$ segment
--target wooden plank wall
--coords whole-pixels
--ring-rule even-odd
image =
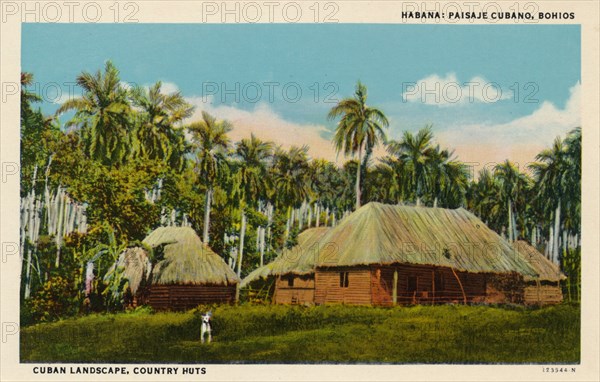
[[[273,301],[278,304],[314,304],[315,288],[315,280],[313,275],[309,276],[285,275],[276,279],[276,289]],[[289,279],[293,277],[293,286],[289,287]]]
[[[559,303],[563,301],[563,295],[560,286],[554,285],[539,285],[528,283],[524,289],[524,300],[525,304],[532,305],[538,305],[555,304]]]
[[[231,285],[227,286],[223,285],[154,285],[150,287],[146,300],[146,303],[156,310],[182,310],[191,309],[201,304],[218,303],[231,303],[235,301],[235,285]]]
[[[371,304],[371,273],[369,267],[340,267],[336,268],[318,269],[315,273],[315,303],[319,304],[332,303],[338,303],[358,305],[367,305]],[[340,287],[340,272],[348,272],[348,287]]]
[[[442,267],[411,265],[402,264],[395,266],[385,266],[373,265],[370,270],[371,278],[372,301],[374,305],[392,305],[393,281],[394,270],[398,271],[397,304],[423,304],[446,303],[463,303],[464,299],[462,290],[456,276],[459,278],[465,293],[468,303],[484,302],[486,294],[486,276],[482,274],[462,272],[457,271],[455,276],[450,268]],[[416,290],[412,291],[408,290],[409,277],[416,277]],[[435,285],[435,273],[439,273],[443,284],[443,289]]]

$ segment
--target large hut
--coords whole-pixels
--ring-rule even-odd
[[[123,278],[128,280],[132,305],[147,304],[158,310],[179,310],[192,308],[200,304],[211,303],[230,303],[235,301],[236,288],[239,278],[221,258],[202,242],[194,230],[188,227],[161,227],[150,233],[143,241],[145,248],[137,247],[128,249],[120,257],[116,265],[121,266]],[[153,252],[150,257],[148,251]]]
[[[280,255],[270,263],[251,272],[241,283],[242,289],[259,280],[272,280],[274,284],[274,290],[272,294],[272,302],[280,304],[314,304],[315,288],[314,270],[318,251],[325,246],[320,240],[329,230],[329,227],[309,228],[298,235],[298,244],[290,249],[284,249]]]
[[[523,290],[523,277],[538,277],[535,269],[513,250],[511,245],[488,227],[475,216],[462,208],[454,210],[438,208],[399,206],[369,203],[348,216],[321,238],[321,242],[329,244],[319,249],[315,270],[315,304],[334,303],[385,305],[454,302],[460,303],[489,302],[493,303],[522,302]]]
[[[561,271],[558,265],[552,262],[527,242],[523,241],[518,241],[513,244],[516,251],[534,268],[538,275],[534,277],[528,276],[524,276],[524,280],[525,284],[523,294],[523,303],[530,305],[539,305],[554,304],[562,302],[563,298],[562,290],[559,282],[567,278]]]

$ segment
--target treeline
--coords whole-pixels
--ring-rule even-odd
[[[308,227],[333,225],[362,204],[372,201],[450,208],[466,207],[509,240],[527,239],[573,275],[574,286],[569,289],[578,299],[580,222],[581,130],[576,128],[564,139],[557,139],[553,147],[540,153],[529,175],[508,161],[471,178],[467,167],[454,156],[452,151],[436,144],[430,126],[414,134],[406,131],[398,142],[387,138],[388,121],[383,111],[367,105],[367,88],[358,82],[354,96],[340,101],[327,116],[338,123],[332,144],[340,152],[354,157],[341,166],[326,160],[309,158],[309,146],[284,147],[252,136],[234,143],[229,137],[233,124],[203,112],[200,120],[188,122],[194,111],[179,92],[165,94],[159,82],[149,87],[125,87],[115,66],[110,62],[95,73],[82,72],[76,80],[84,95],[64,102],[55,115],[48,116],[33,107],[41,98],[27,90],[33,79],[32,74],[22,73],[21,120],[21,236],[23,312],[28,320],[48,320],[82,311],[118,308],[125,284],[113,285],[103,277],[125,247],[138,243],[153,229],[162,225],[190,225],[241,276],[272,259],[285,246],[294,245],[298,232]],[[383,159],[372,158],[375,146],[384,145],[388,153]],[[71,116],[63,127],[57,118],[66,113]]]

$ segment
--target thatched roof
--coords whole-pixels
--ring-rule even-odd
[[[559,266],[548,259],[535,248],[525,241],[516,241],[513,245],[517,252],[534,268],[538,275],[538,277],[525,276],[524,279],[527,281],[541,280],[539,281],[552,281],[556,282],[567,278],[560,270]]]
[[[313,273],[317,257],[320,240],[330,229],[329,227],[309,228],[298,235],[298,244],[290,249],[284,249],[280,255],[270,263],[258,268],[249,274],[241,283],[241,287],[244,287],[251,282],[261,278],[265,279],[270,276],[274,276],[288,274],[293,274],[300,275]]]
[[[358,265],[404,263],[452,267],[460,271],[503,273],[517,272],[524,275],[537,276],[535,270],[515,252],[510,244],[489,228],[479,218],[462,208],[454,210],[440,208],[414,207],[368,203],[341,221],[339,225],[331,229],[320,241],[329,245],[319,250],[317,266],[354,266]]]
[[[189,227],[160,227],[149,234],[142,242],[158,251],[157,247],[163,246],[164,259],[156,264],[152,273],[152,283],[157,284],[225,284],[230,285],[240,282],[239,278],[223,260],[207,246],[203,244],[201,240],[193,229]]]
[[[151,264],[145,249],[138,247],[127,248],[127,249],[121,253],[117,261],[109,270],[108,275],[115,271],[115,267],[122,270],[121,277],[126,278],[128,281],[131,292],[135,294],[143,281],[147,281],[149,279],[151,270]]]

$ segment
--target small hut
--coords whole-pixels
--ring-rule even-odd
[[[563,296],[560,284],[566,277],[560,270],[559,266],[548,259],[527,242],[523,241],[518,241],[513,244],[516,251],[534,268],[538,275],[534,277],[526,276],[524,278],[525,285],[524,290],[523,300],[525,304],[536,305],[556,304],[562,302]]]
[[[194,230],[189,227],[160,227],[152,232],[143,240],[143,244],[152,249],[154,265],[144,249],[137,247],[126,250],[118,260],[123,267],[123,274],[129,281],[129,287],[133,296],[134,304],[147,304],[158,310],[180,310],[192,308],[200,304],[213,303],[230,303],[235,301],[236,286],[239,281],[238,277],[224,261],[206,245],[204,245]]]
[[[523,293],[519,290],[524,276],[533,277],[538,276],[530,264],[517,255],[510,244],[489,228],[473,214],[461,208],[454,210],[440,208],[414,207],[368,203],[344,219],[320,239],[329,246],[319,249],[315,275],[315,304],[334,303],[385,305],[453,302],[460,303],[487,302],[520,302]],[[505,290],[506,285],[510,287],[510,292]]]
[[[329,231],[329,227],[310,228],[298,235],[298,244],[290,249],[284,249],[280,255],[270,263],[251,272],[241,283],[241,288],[246,287],[259,280],[273,279],[275,284],[272,301],[279,304],[314,304],[315,283],[314,276],[314,269],[319,249],[325,245],[319,240]]]

